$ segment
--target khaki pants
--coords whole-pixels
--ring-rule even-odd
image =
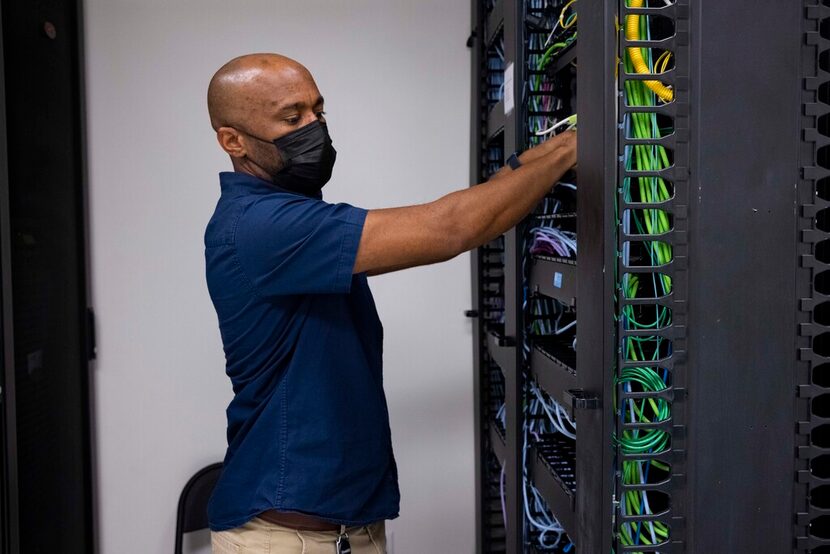
[[[339,533],[335,531],[322,532],[308,531],[300,531],[268,522],[257,516],[242,526],[221,532],[211,532],[212,554],[336,554],[336,539]],[[351,527],[347,528],[352,554],[386,554],[385,522],[381,521],[363,527]]]

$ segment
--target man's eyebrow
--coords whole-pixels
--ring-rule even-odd
[[[295,103],[282,106],[277,110],[277,115],[289,112],[296,112],[300,111],[305,106],[305,102],[295,102]],[[321,95],[314,103],[312,107],[318,107],[324,105],[324,99]]]
[[[280,107],[277,111],[277,114],[280,114],[293,111],[298,111],[302,108],[303,104],[302,102],[297,102],[292,104],[288,104]]]

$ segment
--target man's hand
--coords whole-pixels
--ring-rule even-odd
[[[527,150],[518,156],[520,162],[524,165],[532,162],[546,155],[550,154],[555,150],[563,146],[572,146],[575,150],[576,146],[576,131],[566,131],[552,137],[544,142]],[[491,180],[500,178],[514,170],[509,166],[505,166],[489,178]]]
[[[576,132],[566,131],[523,153],[520,157],[522,164],[516,171],[504,167],[487,182],[449,194],[431,203],[407,207],[368,211],[353,273],[367,272],[375,274],[448,260],[461,253],[486,243],[513,227],[527,215],[550,190],[566,171],[576,164]]]

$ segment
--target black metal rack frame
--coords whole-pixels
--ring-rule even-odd
[[[643,6],[627,0],[579,0],[579,41],[563,57],[562,65],[578,58],[576,107],[579,115],[579,175],[576,225],[580,260],[575,264],[540,258],[528,265],[532,291],[577,306],[577,363],[551,355],[554,344],[533,340],[528,369],[523,367],[522,277],[522,226],[505,234],[500,245],[502,323],[486,323],[484,250],[473,255],[476,372],[479,504],[478,552],[531,552],[523,537],[522,406],[528,377],[568,410],[578,426],[573,473],[554,467],[570,449],[552,444],[558,454],[540,457],[551,437],[543,437],[528,456],[533,480],[581,553],[636,552],[830,553],[830,0],[726,2],[711,0],[646,1]],[[503,156],[526,146],[522,104],[526,70],[524,46],[525,18],[522,0],[474,0],[474,81],[472,182],[482,182],[488,141],[496,137]],[[480,102],[487,47],[498,35],[504,38],[505,67],[512,64],[514,111]],[[660,76],[626,73],[624,53],[634,47],[672,51],[672,62]],[[647,107],[630,104],[625,83],[655,79],[673,88],[672,101]],[[673,194],[650,204],[625,196],[626,179],[662,178]],[[636,147],[665,147],[670,164],[645,173],[626,165],[626,155]],[[671,278],[670,291],[658,298],[625,295],[622,284],[634,274],[643,279]],[[626,134],[627,117],[653,112],[670,131],[643,139]],[[499,431],[492,421],[488,375],[496,370],[504,377],[505,427]],[[629,15],[657,19],[664,36],[630,41],[622,31]],[[623,371],[649,367],[662,375],[666,385],[653,390],[625,389]],[[504,474],[506,527],[484,494],[493,479],[492,459]],[[660,522],[668,532],[657,544],[623,544],[623,531]],[[656,451],[631,452],[620,446],[621,435],[662,433],[667,441]],[[662,212],[670,225],[658,234],[633,230],[630,218],[647,210]],[[649,422],[633,421],[620,407],[650,399],[668,411]],[[622,462],[651,464],[655,458],[663,469],[644,483],[625,481]],[[667,318],[658,329],[634,329],[625,318],[648,309],[665,311]],[[653,360],[630,359],[624,347],[631,339],[660,343]],[[627,493],[654,499],[653,513],[635,514],[622,507]],[[668,246],[671,261],[659,266],[640,259],[657,241]]]
[[[827,497],[830,481],[830,443],[827,435],[828,425],[827,395],[830,385],[827,308],[830,297],[829,277],[830,261],[827,252],[829,233],[827,208],[830,204],[830,159],[827,154],[830,143],[830,65],[827,60],[830,55],[830,7],[826,1],[804,0],[802,28],[802,110],[800,115],[801,149],[801,173],[797,187],[798,205],[797,222],[799,234],[798,250],[797,291],[798,304],[796,318],[798,325],[796,379],[797,386],[796,489],[794,496],[796,552],[830,553],[830,504]]]
[[[539,383],[546,393],[571,410],[573,399],[569,392],[578,387],[574,361],[557,358],[550,350],[551,342],[534,341],[526,368],[521,345],[527,340],[523,310],[523,279],[525,224],[503,234],[501,260],[503,321],[497,323],[491,318],[487,272],[493,269],[489,248],[475,250],[472,257],[474,309],[467,314],[475,317],[475,334],[478,338],[475,349],[477,451],[478,513],[478,550],[482,552],[523,552],[527,548],[522,524],[524,511],[522,492],[524,480],[523,446],[524,402],[528,377]],[[498,143],[503,157],[528,146],[528,135],[524,83],[528,74],[524,1],[496,0],[488,2],[473,2],[474,32],[469,44],[473,47],[473,112],[471,181],[475,184],[487,179],[490,145]],[[554,514],[571,533],[575,533],[575,452],[571,443],[569,455],[560,455],[560,447],[555,441],[532,446],[528,454],[528,472]],[[574,305],[576,301],[577,266],[573,262],[537,257],[528,260],[528,290]],[[514,107],[505,109],[505,99],[488,100],[488,56],[494,42],[503,40],[505,82],[512,79]],[[492,478],[492,467],[485,462],[492,453],[500,461],[504,475],[506,529],[502,531],[484,523],[491,520],[485,486]],[[493,424],[491,410],[483,408],[492,403],[486,379],[495,364],[504,379],[504,428]],[[573,46],[555,63],[554,72],[567,68],[577,55]],[[500,540],[492,541],[494,531]]]

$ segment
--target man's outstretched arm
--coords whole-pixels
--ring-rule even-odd
[[[414,206],[369,211],[365,221],[353,272],[377,274],[445,261],[494,239],[520,222],[543,198],[562,175],[576,163],[576,132],[565,132],[520,155],[522,166],[515,170],[504,168],[485,183],[449,194],[433,202]]]

